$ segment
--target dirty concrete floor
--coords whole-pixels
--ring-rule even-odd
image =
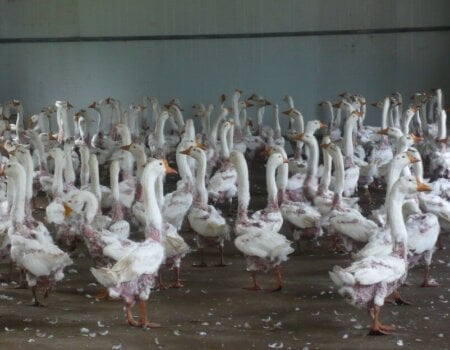
[[[437,288],[420,288],[422,273],[418,267],[410,271],[408,279],[412,286],[401,288],[402,297],[411,301],[412,306],[396,306],[387,304],[382,308],[381,319],[384,323],[397,325],[397,331],[389,336],[376,337],[366,336],[370,320],[367,312],[350,306],[335,292],[327,273],[335,264],[346,266],[350,263],[347,256],[329,253],[327,249],[328,242],[323,239],[321,246],[305,245],[301,254],[297,250],[283,266],[284,286],[282,291],[274,293],[266,291],[253,292],[241,289],[251,284],[250,276],[245,270],[245,261],[232,242],[227,242],[226,259],[231,265],[224,267],[213,267],[218,258],[217,252],[211,249],[206,257],[211,267],[197,268],[191,265],[198,259],[195,251],[182,261],[183,288],[155,291],[150,297],[148,308],[151,321],[160,323],[163,328],[148,330],[127,326],[125,320],[121,301],[99,301],[91,297],[100,291],[88,269],[93,265],[82,245],[74,253],[74,265],[66,269],[66,276],[46,302],[48,306],[42,309],[30,306],[32,299],[30,290],[13,289],[14,285],[3,283],[0,288],[0,349],[32,349],[38,347],[45,349],[269,349],[390,349],[398,348],[419,349],[449,349],[450,301],[450,241],[446,236],[444,241],[449,249],[435,252],[432,276],[442,285]],[[275,274],[259,274],[259,282],[268,290],[276,285]],[[255,188],[253,202],[262,207],[264,192],[262,185]],[[182,232],[191,246],[195,247],[192,232]],[[164,270],[164,278],[168,282],[172,279],[172,273]],[[8,266],[3,265],[0,270],[4,276],[8,271]],[[43,214],[36,212],[38,218]]]

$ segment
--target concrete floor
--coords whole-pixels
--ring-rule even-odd
[[[148,306],[150,320],[161,324],[163,328],[148,330],[127,326],[121,301],[96,301],[92,296],[101,290],[88,270],[93,264],[82,245],[74,252],[74,265],[66,269],[66,276],[46,302],[47,308],[30,307],[31,291],[14,289],[12,284],[2,284],[0,288],[0,349],[30,349],[38,347],[45,349],[168,349],[387,349],[403,347],[410,349],[449,349],[450,300],[450,240],[445,236],[444,241],[449,249],[435,252],[432,276],[442,285],[437,288],[420,288],[422,273],[418,267],[410,272],[408,279],[413,285],[401,289],[402,296],[412,302],[412,306],[396,306],[388,304],[382,308],[381,318],[384,323],[397,325],[398,330],[390,336],[376,337],[366,336],[370,320],[366,311],[356,309],[349,305],[335,292],[327,272],[336,264],[347,266],[350,260],[344,255],[328,253],[326,240],[319,246],[305,248],[303,254],[295,252],[283,266],[284,287],[281,292],[273,293],[265,291],[253,292],[241,289],[250,284],[250,276],[245,270],[245,261],[232,242],[227,242],[226,259],[232,265],[222,268],[215,267],[197,268],[191,265],[198,259],[195,251],[182,261],[182,277],[185,287],[179,290],[171,289],[152,293]],[[268,289],[275,287],[276,281],[274,274],[261,274],[258,281]],[[207,254],[207,262],[212,266],[217,260],[218,254],[212,250]],[[182,232],[191,246],[195,248],[192,232]],[[163,271],[166,282],[173,277],[171,272]],[[0,272],[7,273],[9,267],[1,265]]]

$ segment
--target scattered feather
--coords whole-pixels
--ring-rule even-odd
[[[399,339],[399,341],[398,339],[396,345],[399,346],[403,346],[404,345],[403,340]]]
[[[117,344],[119,345],[114,345],[112,346],[112,350],[122,350],[122,344]]]
[[[4,328],[6,332],[12,332],[15,330],[13,329],[9,329],[9,328],[5,326]]]
[[[89,329],[87,328],[83,328],[85,327],[81,328],[80,327],[80,332],[85,334],[89,333]]]
[[[275,343],[269,344],[268,345],[269,348],[278,349],[280,349],[284,347],[283,342],[277,343],[276,341]]]
[[[15,298],[2,294],[0,294],[0,300],[5,300],[10,301],[14,299]]]
[[[100,331],[98,332],[101,336],[105,336],[110,332],[107,330],[103,330],[105,331]]]
[[[179,336],[181,335],[180,331],[178,330],[174,330],[173,333],[174,335]]]
[[[348,338],[348,334],[344,334],[342,337],[342,339],[347,339]]]

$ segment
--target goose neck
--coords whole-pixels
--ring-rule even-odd
[[[63,170],[65,161],[64,160],[63,154],[58,154],[54,159],[55,163],[54,170],[54,176],[53,180],[52,189],[53,196],[59,196],[63,194],[64,185],[63,180]]]
[[[196,158],[197,164],[197,171],[195,180],[196,182],[196,196],[195,200],[198,205],[202,207],[206,207],[208,200],[208,194],[206,188],[205,180],[206,172],[206,157],[203,152],[202,155]]]
[[[26,178],[25,169],[20,165],[17,172],[16,177],[13,181],[14,193],[12,203],[10,215],[11,219],[14,223],[20,223],[20,224],[24,222],[25,214],[26,192]]]
[[[156,193],[155,189],[156,183],[158,177],[156,173],[148,169],[144,170],[144,179],[143,183],[144,195],[144,204],[146,220],[147,229],[150,229],[150,234],[146,234],[147,238],[151,238],[157,241],[161,240],[160,234],[162,230],[162,217],[159,205],[158,205]],[[156,230],[151,230],[150,228],[154,228]],[[151,237],[152,233],[155,236]]]

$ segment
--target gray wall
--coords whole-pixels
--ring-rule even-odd
[[[196,102],[216,102],[220,94],[238,88],[249,94],[257,92],[275,101],[280,101],[284,94],[291,94],[307,119],[317,116],[316,103],[323,99],[334,99],[338,93],[345,91],[360,92],[370,100],[377,99],[397,90],[408,96],[413,92],[441,86],[446,94],[450,89],[449,79],[450,31],[439,32],[245,39],[60,43],[32,43],[0,44],[0,101],[17,98],[22,100],[28,115],[58,99],[68,99],[78,108],[84,107],[93,100],[108,96],[117,97],[125,103],[139,102],[144,94],[157,96],[163,102],[177,95],[186,106]],[[46,37],[249,33],[292,31],[441,26],[450,24],[450,2],[446,0],[341,0],[314,0],[308,1],[286,0],[164,0],[0,0],[0,38],[39,38]],[[371,111],[371,121],[378,124],[378,112]]]

